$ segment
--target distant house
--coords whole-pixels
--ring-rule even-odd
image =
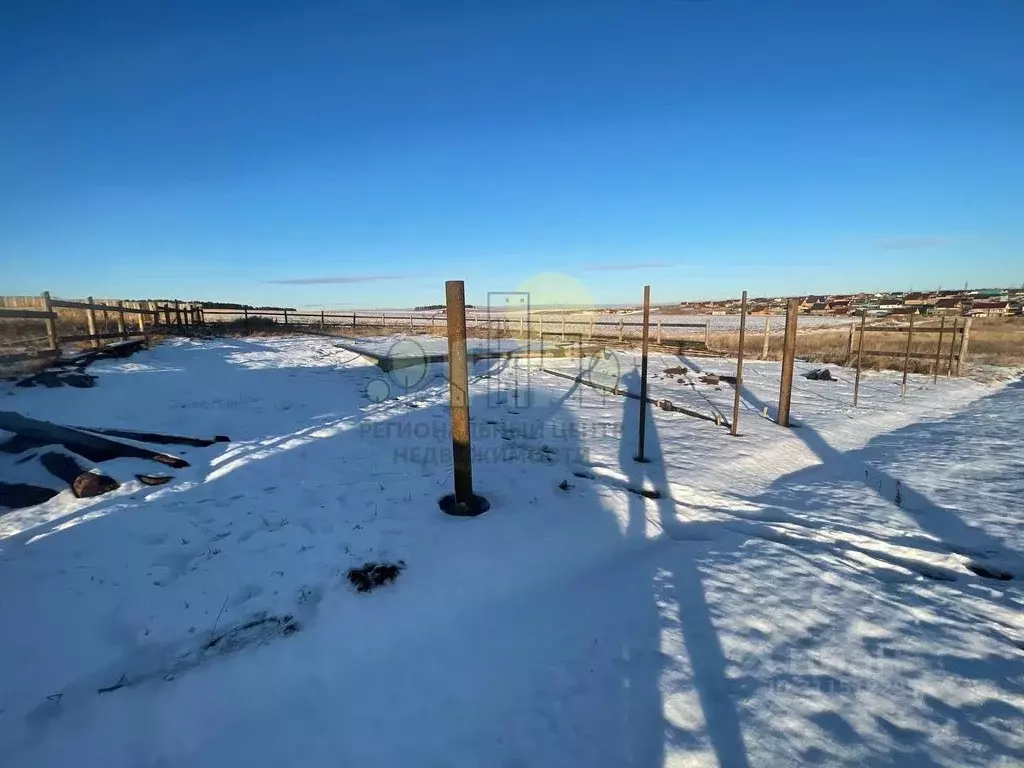
[[[891,311],[904,308],[903,301],[900,299],[889,297],[879,300],[878,308],[882,310]]]
[[[921,306],[915,305],[899,305],[888,310],[888,314],[901,316],[908,315],[916,315],[921,313]],[[881,309],[885,309],[884,305]]]
[[[962,313],[963,303],[961,299],[955,295],[954,297],[940,298],[935,302],[935,314],[958,315]]]
[[[827,303],[827,311],[832,314],[837,315],[845,315],[850,313],[851,309],[851,301],[843,299],[845,300],[833,300]]]
[[[982,316],[986,317],[999,316],[1008,316],[1013,314],[1012,306],[1009,301],[974,301],[972,304],[968,314],[971,316]]]

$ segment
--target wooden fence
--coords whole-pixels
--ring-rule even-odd
[[[202,306],[198,303],[175,301],[135,301],[87,298],[83,301],[52,298],[48,291],[38,297],[12,296],[0,297],[0,338],[0,366],[9,366],[33,361],[52,362],[71,346],[100,347],[104,341],[123,341],[202,324]],[[10,321],[19,321],[13,328]]]

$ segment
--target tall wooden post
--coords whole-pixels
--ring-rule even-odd
[[[619,325],[619,335],[618,337],[619,341],[622,341],[624,337],[624,320],[622,316],[620,316]]]
[[[853,342],[854,328],[855,324],[851,323],[849,327],[849,331],[848,335],[846,353],[843,364],[848,365],[852,358],[853,350]]]
[[[117,305],[119,309],[117,317],[117,328],[121,338],[123,340],[127,339],[127,334],[125,322],[124,300],[118,300]]]
[[[903,371],[901,391],[901,399],[905,399],[907,385],[909,358],[913,336],[914,318],[913,313],[910,318],[907,341],[903,366]]]
[[[561,320],[562,320],[561,325],[561,341],[565,341],[566,333],[566,316],[563,312]]]
[[[352,328],[354,332],[357,326],[357,316],[355,312],[353,312],[352,321]]]
[[[589,326],[589,335],[587,339],[592,340],[594,336],[595,321],[593,316],[591,316]]]
[[[486,501],[474,495],[472,483],[472,462],[469,405],[468,360],[466,340],[466,327],[464,281],[453,280],[445,282],[446,294],[451,424],[453,457],[454,495],[444,497],[441,501],[441,508],[450,515],[473,516],[487,510]]]
[[[165,323],[168,329],[172,326],[171,307],[170,303],[165,303],[164,307],[165,317]]]
[[[951,337],[947,365],[947,379],[952,375],[953,367],[953,360],[956,341],[958,318],[954,317],[953,326],[951,333]]]
[[[175,323],[180,331],[183,324],[182,317],[181,309],[179,300],[174,300]]]
[[[249,329],[249,316],[247,307],[243,307],[244,317],[244,329],[248,335]]]
[[[711,321],[709,316],[705,321],[705,347],[710,349],[710,333]]]
[[[634,459],[638,462],[646,462],[645,451],[646,418],[647,408],[647,388],[649,329],[650,297],[650,286],[646,285],[644,290],[642,341],[642,353],[639,410],[638,445],[638,451]]]
[[[961,376],[961,366],[965,363],[969,348],[970,334],[972,323],[972,317],[967,317],[964,322],[960,348],[956,364],[956,375]]]
[[[742,384],[742,375],[744,356],[745,332],[747,308],[747,291],[743,290],[741,298],[741,310],[739,336],[739,344],[736,373],[735,388],[731,434],[736,437],[739,433],[739,420]]]
[[[858,341],[856,364],[856,371],[853,404],[857,408],[859,395],[859,384],[861,376],[863,348],[864,348],[864,332],[866,323],[867,311],[862,309],[861,320]]]
[[[933,369],[933,384],[937,384],[937,378],[939,369],[945,321],[945,316],[943,315],[940,320],[940,326],[936,351]]]
[[[519,319],[519,332],[518,334],[519,338],[523,338],[525,333],[525,315],[521,315]]]
[[[657,333],[656,340],[659,345],[662,343],[662,322],[660,318],[657,322]]]
[[[769,355],[770,347],[771,319],[771,315],[766,316],[762,351],[761,358],[763,360],[767,360]]]
[[[45,325],[49,348],[50,350],[58,350],[58,339],[56,325],[56,320],[53,318],[46,318]],[[54,312],[51,302],[51,297],[48,291],[42,293],[42,303],[44,312]]]
[[[324,309],[321,312],[321,330],[324,331],[326,330],[325,313]]]
[[[786,319],[782,360],[782,371],[777,423],[781,426],[788,427],[790,411],[795,359],[799,299],[790,299],[787,304]]]
[[[135,302],[136,309],[140,311],[136,315],[139,333],[145,336],[145,314],[143,304],[146,302]]]
[[[87,318],[87,328],[90,336],[94,336],[97,334],[96,325],[96,318],[95,311],[91,306],[86,310]],[[100,346],[98,339],[92,338],[94,339],[90,339],[91,346],[96,347]],[[87,297],[87,303],[92,306],[93,302],[93,297]]]

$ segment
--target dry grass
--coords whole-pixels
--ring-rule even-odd
[[[1024,365],[1024,317],[974,318],[972,323],[967,362],[1009,366]],[[799,358],[825,363],[842,364],[847,362],[849,331],[848,326],[840,329],[809,329],[798,332],[796,353]],[[886,356],[864,356],[863,365],[870,368],[902,370],[907,338],[905,332],[865,334],[865,350],[892,353]],[[910,352],[929,356],[923,359],[910,359],[908,366],[913,373],[933,372],[936,348],[939,340],[938,333],[924,333],[913,336]],[[738,332],[711,332],[710,348],[735,354],[738,349]],[[745,357],[757,359],[762,355],[764,333],[747,333],[744,345]],[[945,373],[952,337],[947,320],[938,370]],[[780,332],[771,334],[768,360],[781,359],[783,336]],[[915,328],[938,328],[940,321],[930,318],[915,324]],[[895,326],[893,322],[883,323],[875,322],[872,327]],[[960,336],[957,333],[954,359],[959,350]],[[855,330],[853,344],[856,351],[859,336]]]

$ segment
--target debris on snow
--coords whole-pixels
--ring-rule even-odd
[[[358,568],[350,568],[347,574],[347,578],[360,593],[368,592],[380,586],[394,582],[406,566],[404,561],[400,560],[396,563],[381,563],[369,562]]]

